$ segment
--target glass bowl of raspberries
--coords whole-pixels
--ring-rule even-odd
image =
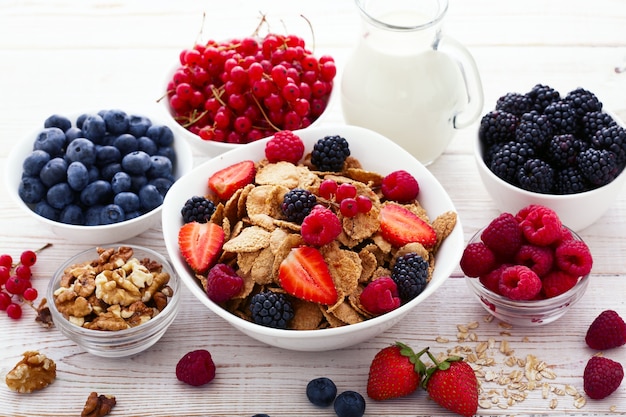
[[[583,88],[578,88],[563,94],[548,85],[538,84],[525,93],[507,93],[498,99],[494,108],[482,117],[475,143],[474,152],[478,171],[485,187],[499,209],[504,212],[514,212],[531,203],[540,204],[554,209],[566,225],[575,231],[579,231],[593,224],[608,210],[623,186],[625,178],[624,169],[626,162],[626,129],[617,116],[605,110],[602,103],[595,94]]]
[[[158,225],[162,202],[171,185],[193,167],[192,148],[157,117],[149,113],[129,111],[113,108],[74,113],[52,113],[30,134],[15,144],[7,160],[5,180],[10,194],[17,205],[31,217],[56,235],[76,243],[98,245],[126,240]]]
[[[553,322],[565,314],[584,294],[588,286],[593,260],[590,250],[580,236],[562,223],[556,212],[547,207],[539,205],[529,205],[514,213],[504,212],[494,219],[490,224],[476,232],[465,247],[460,263],[469,288],[487,311],[499,319],[510,324],[524,326],[544,325]]]
[[[85,351],[96,356],[115,358],[135,355],[148,349],[160,340],[177,316],[180,304],[180,280],[167,258],[157,252],[142,246],[116,243],[109,245],[87,249],[71,257],[58,268],[48,285],[46,296],[47,304],[54,326],[65,336]]]
[[[337,71],[334,59],[330,55],[315,56],[300,36],[269,33],[264,36],[255,36],[219,41],[211,40],[180,52],[178,64],[167,74],[165,93],[160,101],[168,117],[172,117],[175,128],[199,152],[212,157],[237,147],[272,135],[279,130],[298,130],[317,124],[329,105],[334,89],[334,82]]]

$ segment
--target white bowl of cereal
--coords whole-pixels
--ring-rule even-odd
[[[86,351],[96,356],[117,358],[135,355],[153,346],[164,334],[177,316],[180,298],[180,280],[165,256],[145,247],[113,244],[109,246],[90,248],[70,258],[59,267],[49,284],[46,296],[53,322],[59,331]]]
[[[180,179],[170,190],[163,204],[162,225],[165,243],[172,264],[184,283],[196,298],[211,311],[248,336],[273,346],[298,351],[323,351],[343,348],[371,339],[395,325],[438,289],[450,275],[460,260],[464,244],[462,228],[451,199],[433,175],[411,155],[382,135],[360,127],[339,125],[313,128],[292,132],[302,140],[304,156],[295,164],[288,162],[270,163],[266,157],[266,147],[277,135],[222,154],[202,164]],[[362,290],[383,276],[390,279],[396,259],[408,253],[419,253],[420,262],[426,262],[432,267],[419,292],[404,298],[391,308],[371,313],[361,301]],[[424,229],[434,232],[422,244],[400,240],[390,244],[389,216],[395,218],[397,206],[422,214]],[[328,168],[323,172],[312,161],[311,152],[321,138],[342,137],[348,144],[350,155],[338,173]],[[408,172],[419,184],[418,198],[402,203],[392,201],[382,194],[381,180],[392,172]],[[228,265],[241,281],[232,298],[225,300],[208,297],[216,265]],[[280,212],[286,195],[305,188],[316,198],[302,224]],[[254,168],[253,182],[241,188],[225,204],[217,196],[221,187],[208,187],[209,178],[244,177],[251,164]],[[282,308],[286,298],[291,304],[283,318],[271,319],[270,326],[256,323],[264,321],[249,306],[266,302],[255,297],[260,294],[264,297],[276,295]],[[353,184],[359,196],[366,195],[372,206],[357,214],[340,211],[339,189],[343,183]],[[330,220],[339,219],[339,231],[324,242],[316,242],[314,236],[326,236],[328,221],[311,235],[309,218],[313,217],[314,208],[333,213]],[[213,203],[206,223],[182,215],[189,199],[205,196]],[[186,241],[204,240],[215,254],[208,267],[190,261]],[[308,269],[316,284],[293,285],[293,270]],[[319,190],[324,179],[339,186],[330,194]],[[326,273],[332,277],[331,285],[322,278]]]

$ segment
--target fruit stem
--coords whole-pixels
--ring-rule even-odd
[[[278,131],[282,130],[276,126],[272,123],[262,107],[260,103],[256,97],[252,94],[249,96],[252,98],[259,109],[265,120],[267,121],[271,128],[278,132]]]

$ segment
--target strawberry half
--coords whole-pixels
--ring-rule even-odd
[[[215,263],[221,251],[224,240],[224,233],[222,228],[218,225],[210,222],[206,223],[190,222],[185,224],[179,229],[178,238],[178,243],[181,254],[187,263],[197,274],[204,274]]]
[[[428,248],[433,246],[436,242],[437,238],[436,233],[432,226],[404,207],[396,204],[386,204],[381,208],[380,215],[380,226],[382,237],[396,247],[400,247],[413,242],[417,242]]]
[[[241,162],[231,165],[211,175],[208,181],[209,188],[222,200],[227,200],[239,189],[251,183],[254,180],[256,173],[255,163],[251,160],[246,160]]]
[[[327,305],[336,303],[338,295],[328,267],[321,253],[316,249],[311,247],[303,246],[291,250],[289,254],[281,263],[279,269],[279,281],[282,288],[288,293],[296,297],[308,301]]]

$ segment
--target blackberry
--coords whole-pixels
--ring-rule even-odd
[[[397,258],[391,274],[391,278],[396,284],[398,288],[398,292],[401,300],[405,303],[417,297],[424,289],[427,283],[428,271],[428,262],[416,253],[411,252]]]
[[[602,110],[603,105],[593,93],[583,88],[577,88],[577,89],[570,91],[567,95],[564,100],[570,104],[572,108],[574,108],[576,113],[579,118],[583,117],[587,113]]]
[[[561,99],[560,93],[556,90],[550,86],[541,84],[536,84],[527,94],[533,102],[533,109],[539,112],[539,113],[543,113],[546,107],[551,104]]]
[[[554,170],[549,163],[540,159],[534,158],[526,161],[520,168],[518,172],[518,182],[521,188],[533,192],[547,194],[552,192],[554,184]]]
[[[591,145],[598,149],[606,149],[611,151],[616,154],[619,165],[626,162],[626,129],[616,124],[610,127],[600,129],[591,139]]]
[[[533,158],[535,155],[534,149],[526,143],[522,143],[511,141],[502,146],[492,155],[489,167],[494,174],[507,182],[516,185],[517,183],[517,173],[519,169],[529,158]]]
[[[276,293],[268,290],[254,295],[251,300],[250,309],[253,321],[257,324],[273,328],[286,329],[290,320],[294,317],[294,311],[292,306],[286,295],[282,293]]]
[[[327,136],[317,141],[311,154],[311,162],[319,171],[342,171],[345,161],[350,154],[349,145],[346,139],[337,135],[332,136]]]
[[[194,222],[205,223],[209,221],[215,210],[215,204],[210,200],[202,196],[193,196],[187,200],[181,210],[181,214],[183,218],[184,223]]]
[[[533,146],[537,150],[543,149],[549,141],[552,135],[552,128],[547,116],[539,113],[536,111],[531,111],[522,115],[520,122],[515,133],[515,137],[518,142],[526,142]]]
[[[579,169],[584,178],[590,182],[593,186],[598,187],[607,184],[617,177],[622,168],[618,162],[615,153],[605,149],[601,149],[589,148],[579,154],[577,160]]]
[[[524,114],[532,110],[533,101],[526,95],[518,93],[507,93],[498,99],[496,103],[495,110],[498,110],[510,113],[520,117]]]
[[[595,135],[598,130],[616,125],[617,124],[613,117],[606,113],[602,111],[593,111],[585,114],[580,120],[581,130],[584,137],[589,139]]]
[[[506,112],[497,110],[493,110],[482,117],[479,128],[479,138],[483,144],[489,147],[497,143],[503,143],[515,139],[515,131],[519,122],[519,118],[513,114]]]
[[[578,154],[590,146],[584,141],[571,134],[564,134],[562,135],[555,135],[550,140],[546,150],[546,158],[554,167],[561,168],[576,166],[577,162],[576,162]]]
[[[576,110],[566,101],[558,101],[549,105],[544,109],[544,113],[548,118],[552,126],[554,134],[576,133],[578,125],[577,122]]]
[[[311,210],[317,203],[316,195],[304,189],[296,188],[286,193],[281,204],[281,210],[286,217],[288,221],[301,224],[304,218],[309,214]]]
[[[589,190],[590,186],[577,167],[567,167],[563,169],[555,172],[554,187],[555,194],[572,194],[584,192]]]

